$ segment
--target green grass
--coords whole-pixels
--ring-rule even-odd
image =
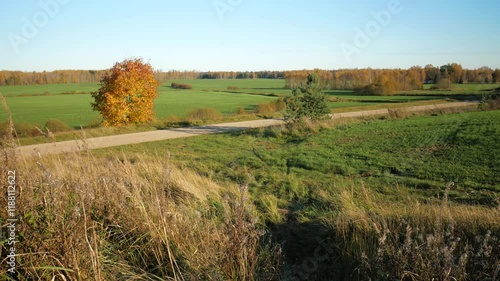
[[[486,91],[498,88],[500,84],[453,84],[451,90],[429,90],[433,85],[425,84],[423,90],[413,91],[408,94],[427,95],[480,95]]]
[[[204,107],[213,108],[225,114],[234,113],[238,107],[243,107],[247,110],[254,110],[260,102],[269,102],[276,99],[276,97],[272,97],[246,94],[237,94],[222,92],[205,91],[200,90],[193,86],[193,90],[173,90],[169,87],[165,85],[160,87],[159,96],[155,101],[155,111],[158,117],[165,117],[173,115],[175,116],[182,117],[186,115],[186,113],[195,108],[199,108]]]
[[[89,92],[97,90],[99,86],[99,83],[83,83],[81,84],[59,84],[37,85],[8,86],[0,86],[0,92],[6,97],[11,97],[23,95],[42,95],[47,92],[50,95],[59,95],[63,93],[74,91],[78,93],[85,92],[89,93]]]
[[[100,116],[98,113],[92,111],[90,105],[92,99],[89,94],[81,95],[60,95],[64,92],[78,91],[85,91],[89,92],[98,89],[98,85],[88,84],[59,84],[55,85],[25,86],[0,87],[0,92],[4,95],[15,122],[29,122],[40,126],[50,119],[58,119],[73,127],[85,126]],[[255,109],[260,102],[269,102],[276,99],[276,97],[248,94],[238,94],[216,91],[212,89],[225,89],[230,85],[248,86],[252,84],[261,87],[283,86],[275,82],[285,83],[283,81],[271,80],[222,80],[223,84],[218,80],[181,80],[193,84],[193,90],[179,90],[171,89],[167,83],[159,87],[159,97],[155,101],[155,111],[158,118],[162,118],[171,116],[184,117],[186,113],[195,108],[204,107],[213,108],[225,114],[234,113],[238,107],[243,107],[249,110]],[[51,96],[21,96],[21,94],[36,94],[47,90]],[[6,120],[7,114],[2,110],[0,114],[0,120]]]
[[[54,96],[40,96],[18,97],[5,97],[7,104],[12,114],[13,121],[16,123],[21,122],[28,122],[40,126],[50,119],[58,119],[73,127],[86,126],[94,119],[99,117],[98,113],[92,111],[90,105],[92,98],[88,95],[58,95]],[[7,116],[3,108],[0,112],[0,122],[6,121]]]
[[[114,155],[118,153],[163,154],[170,152],[175,160],[183,165],[196,167],[200,172],[222,179],[230,179],[237,182],[245,179],[245,171],[251,170],[255,177],[254,191],[264,190],[282,198],[287,191],[306,201],[308,192],[300,189],[328,189],[330,185],[339,179],[359,179],[380,192],[387,193],[389,198],[398,185],[422,198],[438,198],[447,182],[454,181],[456,189],[450,195],[457,201],[491,204],[500,191],[497,175],[500,170],[500,112],[492,111],[436,116],[413,117],[408,119],[370,121],[342,126],[304,137],[283,137],[273,129],[248,131],[244,133],[195,137],[197,138],[140,144],[97,151],[98,154]],[[294,191],[287,190],[288,180],[287,171],[291,173],[299,186],[306,186]]]
[[[414,101],[431,100],[436,100],[443,99],[443,95],[435,95],[417,96],[401,95],[379,96],[365,96],[353,95],[352,92],[340,91],[327,91],[327,95],[341,99],[360,101],[374,102],[393,103],[410,102]]]
[[[155,102],[155,110],[157,117],[162,118],[171,116],[184,117],[186,113],[195,108],[204,107],[213,108],[225,114],[236,112],[237,108],[242,107],[248,110],[254,110],[260,102],[269,102],[279,96],[287,95],[291,90],[284,89],[285,80],[257,79],[230,79],[226,80],[196,79],[194,80],[170,80],[159,87],[159,97]],[[89,93],[98,89],[99,83],[87,83],[85,84],[60,84],[42,85],[0,86],[0,93],[4,96],[13,115],[14,122],[28,122],[40,126],[50,119],[58,119],[75,128],[86,126],[100,116],[91,110],[90,105],[92,100]],[[443,91],[415,91],[410,94],[419,94],[421,96],[399,95],[379,97],[369,96],[354,96],[351,91],[328,91],[330,97],[340,99],[329,104],[330,108],[342,108],[372,106],[384,106],[395,103],[418,102],[433,100],[438,101],[452,94],[476,93],[478,89],[488,89],[496,87],[496,85],[466,85],[455,85],[455,89],[451,92]],[[193,85],[193,90],[178,90],[170,88],[172,81]],[[0,114],[0,120],[6,120],[7,114],[1,109]],[[239,88],[236,90],[227,90],[229,86]]]

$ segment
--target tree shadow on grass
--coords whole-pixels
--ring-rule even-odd
[[[337,280],[340,272],[338,260],[339,254],[334,242],[332,229],[318,221],[298,222],[292,210],[288,210],[289,213],[284,223],[278,224],[271,227],[271,235],[274,241],[282,246],[284,258],[284,273],[283,280]]]

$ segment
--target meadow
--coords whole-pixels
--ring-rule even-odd
[[[306,276],[312,280],[366,280],[367,276],[377,279],[430,280],[434,278],[441,280],[491,280],[500,257],[499,181],[500,165],[500,115],[498,111],[443,114],[437,112],[401,119],[390,118],[350,121],[333,124],[312,124],[307,122],[291,128],[281,127],[252,130],[230,134],[208,136],[135,145],[95,151],[94,155],[110,159],[118,155],[133,162],[168,154],[175,166],[192,169],[203,176],[220,183],[228,182],[248,187],[251,198],[267,230],[283,249],[286,274],[295,278]],[[333,244],[329,257],[315,261],[315,270],[308,271],[308,259],[326,242]],[[483,246],[490,250],[484,255]]]
[[[223,80],[197,79],[195,80],[173,80],[161,85],[159,89],[159,97],[155,101],[155,110],[157,118],[161,119],[173,116],[180,118],[185,117],[188,112],[196,108],[212,108],[226,115],[234,113],[240,108],[253,113],[260,103],[267,103],[274,100],[279,96],[284,96],[290,93],[289,89],[284,88],[285,80],[257,79],[245,79]],[[25,122],[41,127],[47,120],[58,119],[74,128],[86,127],[99,121],[99,113],[91,111],[90,104],[92,100],[89,93],[98,89],[98,83],[89,83],[85,84],[61,84],[14,86],[0,86],[0,93],[4,96],[11,111],[15,123]],[[478,94],[479,89],[491,89],[494,85],[458,85],[452,92],[423,90],[383,97],[358,96],[352,95],[352,91],[327,91],[330,98],[329,107],[334,110],[354,107],[375,106],[385,106],[391,104],[411,102],[441,101],[447,98],[458,98],[462,95]],[[169,84],[173,81],[180,83],[192,84],[193,90],[186,90],[172,89]],[[0,111],[0,120],[6,120],[7,116],[5,112]]]
[[[296,124],[224,134],[140,144],[65,155],[40,157],[33,161],[15,156],[7,144],[0,154],[0,172],[17,169],[17,180],[23,191],[18,200],[20,271],[24,280],[224,280],[497,280],[500,257],[500,220],[498,175],[500,171],[500,111],[451,112],[433,111],[414,116],[394,111],[391,116],[351,120],[302,121]],[[13,143],[8,135],[5,144]]]
[[[473,204],[495,205],[500,188],[497,176],[500,172],[500,162],[497,156],[500,152],[500,115],[498,111],[489,111],[435,116],[431,115],[400,119],[358,121],[352,124],[340,125],[332,129],[320,129],[315,133],[286,132],[283,127],[251,130],[242,133],[202,136],[192,139],[148,143],[97,150],[94,154],[107,156],[124,154],[130,156],[137,152],[143,156],[171,154],[178,164],[194,167],[202,174],[209,174],[221,180],[229,178],[238,182],[238,173],[247,168],[260,175],[259,186],[273,182],[275,175],[296,174],[315,182],[321,181],[326,187],[329,181],[337,177],[362,179],[373,188],[380,187],[382,192],[389,191],[394,186],[406,187],[421,198],[439,197],[444,186],[449,182],[454,182],[456,188],[449,194],[452,200]]]

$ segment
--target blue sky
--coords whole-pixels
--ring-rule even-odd
[[[155,69],[168,70],[267,70],[363,68],[407,68],[415,65],[460,63],[467,68],[486,66],[500,69],[500,23],[497,19],[500,6],[499,0],[466,1],[462,0],[289,0],[149,0],[138,1],[116,0],[1,0],[0,5],[0,69],[30,71],[65,69],[105,69],[126,58],[141,57],[150,62]]]

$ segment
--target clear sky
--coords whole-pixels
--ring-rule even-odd
[[[500,1],[496,0],[302,0],[141,0],[0,0],[0,69],[7,70],[37,71],[63,69],[105,69],[126,58],[142,57],[156,69],[167,70],[267,70],[363,68],[407,68],[415,65],[460,63],[467,68],[486,66],[500,69]]]

